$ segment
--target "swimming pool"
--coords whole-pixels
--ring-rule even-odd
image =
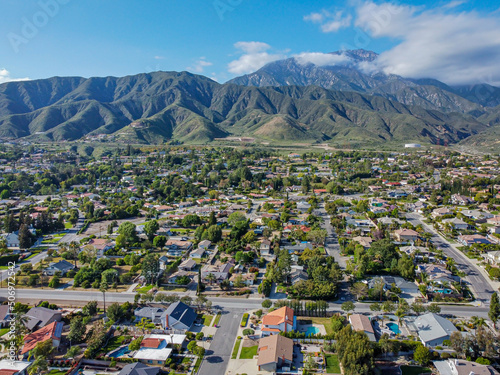
[[[387,322],[387,327],[394,333],[397,335],[401,333],[401,332],[398,325],[395,323],[389,322],[388,324]]]
[[[320,332],[319,328],[313,326],[309,326],[306,331],[306,337],[314,335],[321,333]]]
[[[117,358],[122,356],[126,354],[131,351],[128,348],[128,346],[124,346],[120,348],[109,354],[108,356],[112,358]]]

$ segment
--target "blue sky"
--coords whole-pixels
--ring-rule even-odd
[[[34,79],[55,76],[119,76],[159,70],[186,70],[208,76],[223,82],[235,76],[254,71],[267,62],[297,55],[310,62],[326,65],[324,53],[347,48],[362,48],[382,53],[376,64],[365,69],[416,77],[426,76],[457,84],[481,81],[497,84],[500,80],[497,65],[500,55],[500,14],[494,1],[429,1],[393,2],[352,0],[347,2],[335,1],[261,0],[28,0],[3,0],[0,27],[0,82],[25,78]]]

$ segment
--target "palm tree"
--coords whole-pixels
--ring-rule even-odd
[[[216,278],[214,274],[210,273],[206,276],[207,281],[211,284],[216,280]]]
[[[74,261],[74,265],[75,269],[77,268],[78,252],[79,254],[80,247],[79,243],[75,241],[72,241],[69,245],[68,249],[71,254]]]
[[[31,366],[28,371],[28,375],[36,375],[43,374],[47,373],[48,369],[48,364],[47,359],[41,356],[38,356],[33,362]]]
[[[476,332],[477,328],[486,326],[486,322],[485,319],[477,316],[472,316],[470,319],[470,324]]]

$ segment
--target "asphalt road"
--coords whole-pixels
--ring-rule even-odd
[[[467,275],[466,280],[469,284],[471,290],[479,301],[480,301],[488,305],[494,289],[490,283],[480,271],[461,251],[457,249],[455,245],[449,242],[435,231],[433,227],[424,223],[422,216],[416,213],[408,213],[407,216],[410,221],[415,225],[421,224],[425,230],[433,235],[431,240],[436,246],[438,248],[442,249],[445,256],[453,258],[456,262],[457,268],[462,271]]]
[[[216,332],[211,343],[210,348],[206,353],[198,374],[201,375],[224,374],[230,359],[240,323],[245,310],[238,310],[233,309],[224,311],[219,322],[220,327]]]
[[[346,262],[342,257],[340,253],[340,247],[337,236],[331,224],[331,218],[327,214],[323,202],[317,211],[324,220],[320,227],[326,229],[327,233],[327,237],[325,243],[325,249],[328,255],[334,258],[341,268],[344,269],[346,268]]]
[[[55,290],[48,288],[43,289],[17,289],[16,293],[16,297],[19,302],[36,302],[44,300],[56,303],[65,303],[69,305],[81,306],[90,301],[95,300],[102,304],[103,298],[103,293],[96,291]],[[214,307],[218,306],[226,310],[241,311],[260,308],[263,300],[260,298],[210,297]],[[486,318],[489,308],[469,305],[441,305],[443,314],[452,314],[461,317],[469,318],[472,316],[478,316]],[[135,293],[118,293],[110,291],[106,293],[106,305],[114,302],[121,303],[134,301]],[[355,303],[356,308],[355,312],[362,313],[370,313],[370,303]],[[341,312],[341,303],[344,301],[338,301],[333,303],[329,303],[328,311]],[[0,291],[0,297],[7,298],[7,289],[3,287]],[[180,295],[185,295],[185,293],[177,293]]]

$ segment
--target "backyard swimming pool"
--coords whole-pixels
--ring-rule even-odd
[[[126,354],[131,351],[128,348],[128,346],[124,346],[120,348],[109,354],[108,356],[112,358],[117,358],[122,356]]]
[[[386,324],[388,325],[387,326],[393,333],[397,335],[401,333],[401,332],[398,325],[395,323],[390,322]]]
[[[311,326],[307,328],[306,333],[306,337],[314,335],[321,333],[320,332],[319,328],[312,326]]]

